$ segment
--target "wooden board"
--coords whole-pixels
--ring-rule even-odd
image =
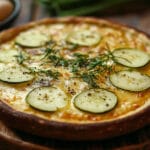
[[[31,150],[29,149],[36,150],[65,150],[84,150],[111,150],[139,150],[149,150],[150,146],[150,129],[148,126],[142,129],[124,136],[116,137],[115,138],[101,141],[84,141],[84,142],[63,141],[38,137],[24,133],[20,131],[13,130],[7,127],[4,123],[0,122],[0,145],[1,149],[5,150],[6,149],[10,150],[14,149],[17,150],[21,149]]]
[[[135,132],[122,136],[111,139],[100,141],[87,141],[83,142],[63,141],[57,141],[59,140],[41,138],[8,128],[3,122],[0,122],[0,149],[5,150],[31,150],[29,149],[36,150],[70,150],[124,150],[149,150],[150,148],[150,126],[148,126]],[[128,25],[135,27],[141,30],[150,34],[150,10],[147,9],[147,10],[136,13],[132,12],[132,13],[118,15],[116,14],[112,16],[106,16],[100,15],[99,17],[106,19],[107,19]],[[10,26],[11,27],[16,26],[27,23],[27,22],[37,20],[43,18],[48,17],[48,15],[43,8],[38,5],[35,1],[31,0],[21,0],[22,6],[21,12],[20,13],[18,17]]]

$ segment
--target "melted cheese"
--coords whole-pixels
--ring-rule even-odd
[[[58,80],[54,81],[50,80],[47,82],[52,82],[56,86],[62,89],[68,96],[68,104],[66,107],[62,108],[55,112],[43,112],[32,108],[25,102],[25,97],[29,91],[44,84],[39,81],[40,77],[36,80],[31,83],[18,84],[11,85],[6,83],[0,82],[0,99],[16,110],[30,114],[33,114],[38,116],[49,120],[53,120],[69,122],[75,122],[79,123],[84,122],[91,122],[108,120],[117,118],[127,114],[139,108],[150,100],[150,90],[148,89],[144,91],[135,93],[122,90],[116,88],[111,85],[108,79],[108,75],[100,76],[98,82],[101,88],[105,88],[112,91],[117,95],[118,99],[118,104],[115,109],[109,112],[102,114],[96,115],[80,111],[74,107],[73,102],[74,96],[84,90],[89,88],[88,84],[77,78],[70,78],[72,75],[69,70],[63,67],[55,67],[50,64],[50,69],[54,69],[57,71],[61,72],[62,76]],[[36,27],[32,28],[31,31],[37,30],[40,32],[51,36],[51,38],[59,43],[59,49],[69,33],[74,29],[77,33],[79,29],[90,29],[95,32],[96,31],[100,32],[102,39],[98,45],[90,47],[78,47],[75,51],[70,51],[66,49],[62,49],[61,53],[62,57],[68,58],[72,58],[72,54],[75,52],[79,52],[83,54],[88,54],[90,58],[96,56],[102,53],[108,49],[113,50],[117,48],[124,48],[122,47],[135,48],[140,49],[150,54],[150,40],[143,35],[131,29],[124,29],[114,28],[110,26],[101,27],[94,25],[84,23],[82,24],[76,24],[76,26],[73,24],[55,24],[43,25]],[[26,63],[27,66],[46,69],[49,68],[49,65],[40,66],[39,62],[39,57],[42,58],[40,54],[43,53],[32,53],[28,48],[24,48],[24,52],[25,51],[31,55],[31,60]],[[12,40],[0,45],[0,49],[2,50],[16,49],[16,51],[21,48],[15,45],[14,40]],[[150,76],[150,65],[145,66],[145,67],[137,69],[137,70]],[[117,70],[121,70],[123,66],[117,66]],[[36,51],[40,51],[42,48],[36,48]],[[0,68],[4,65],[0,64]],[[47,80],[47,78],[44,79]]]

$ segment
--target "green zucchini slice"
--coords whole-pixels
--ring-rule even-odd
[[[35,47],[40,47],[46,44],[46,41],[47,43],[50,39],[51,38],[46,35],[39,32],[27,31],[28,32],[24,32],[18,35],[16,39],[16,44],[17,44],[21,46],[34,48]]]
[[[150,77],[137,71],[120,71],[111,75],[110,76],[110,80],[113,85],[124,90],[135,91],[135,92],[138,91],[142,91],[148,89],[150,86]]]
[[[113,93],[104,89],[88,89],[90,90],[86,90],[77,95],[74,99],[74,103],[75,107],[76,107],[81,110],[93,113],[103,113],[111,110],[116,106],[117,102],[117,96]]]
[[[65,93],[60,89],[55,87],[40,87],[33,89],[31,92],[30,91],[26,97],[26,102],[31,106],[34,108],[35,108],[42,111],[57,111],[58,108],[61,108],[67,105],[67,97]]]
[[[78,30],[80,31],[75,31],[69,34],[68,39],[67,37],[67,41],[71,43],[76,44],[83,46],[92,46],[98,44],[101,38],[100,34],[96,32],[88,30]]]
[[[10,49],[12,50],[1,50],[0,53],[0,62],[9,63],[7,62],[12,62],[16,61],[15,55],[16,56],[18,54],[17,50]]]
[[[0,73],[0,80],[4,82],[13,83],[21,83],[29,81],[33,79],[34,77],[34,75],[30,73],[31,72],[27,69],[21,66],[15,65],[11,66],[5,66],[1,72]]]
[[[117,49],[119,50],[115,50],[113,53],[114,57],[115,55],[115,60],[122,65],[129,67],[141,67],[147,64],[150,60],[150,55],[147,53],[143,51],[136,49]]]

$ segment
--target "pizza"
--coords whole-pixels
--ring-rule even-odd
[[[124,134],[140,128],[150,123],[149,115],[150,110],[150,40],[148,36],[141,32],[131,28],[104,20],[92,18],[68,17],[70,18],[59,18],[47,19],[4,31],[0,35],[0,117],[8,126],[33,134],[40,136],[60,139],[81,140],[87,140],[102,139]]]

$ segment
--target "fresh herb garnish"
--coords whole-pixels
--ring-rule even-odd
[[[51,62],[56,66],[60,66],[67,67],[68,65],[68,61],[62,57],[54,55],[49,55],[49,57],[48,57],[50,61]]]
[[[66,42],[66,48],[69,50],[74,50],[78,48],[79,46],[79,45],[74,43]]]
[[[47,70],[38,69],[33,67],[29,67],[31,68],[27,68],[31,71],[31,73],[39,74],[43,74],[54,79],[58,79],[58,78],[61,74],[57,71],[53,71],[49,69]]]
[[[115,61],[114,57],[112,53],[108,51],[106,54],[103,54],[97,57],[90,59],[88,66],[88,68],[89,70],[94,69],[98,67],[102,67],[106,69],[107,68],[112,66],[112,64],[108,64],[109,62],[113,62],[111,63],[115,62]]]
[[[46,58],[48,56],[52,53],[52,49],[50,48],[46,48],[44,57],[42,59]]]
[[[97,57],[92,58],[88,58],[86,55],[78,54],[74,55],[76,56],[75,63],[77,65],[72,65],[73,72],[72,70],[72,72],[81,78],[82,78],[83,81],[87,83],[92,87],[95,88],[100,87],[96,84],[97,76],[107,71],[112,71],[114,61],[114,57],[111,52],[108,51],[106,54],[103,54]],[[82,71],[83,70],[84,70],[83,74]],[[79,70],[81,69],[82,67],[82,70]],[[109,63],[110,62],[112,63]]]
[[[54,49],[54,46],[56,46],[56,43],[53,42],[49,45],[51,46],[45,49],[45,54],[43,58],[41,59],[47,59],[49,63],[50,60],[50,63],[53,63],[55,67],[56,66],[60,66],[67,67],[68,65],[68,61],[62,57],[60,56],[59,51],[59,50]]]
[[[73,57],[74,55],[75,58],[71,61],[70,62],[71,71],[74,73],[78,72],[80,68],[86,67],[86,66],[88,63],[88,57],[89,56],[78,53],[74,53]]]
[[[47,76],[52,77],[54,79],[58,79],[58,78],[60,75],[61,74],[57,71],[53,71],[49,69],[50,70],[39,70],[38,74],[39,73],[42,73],[46,75]]]
[[[21,51],[20,51],[18,55],[15,56],[17,60],[17,61],[19,64],[23,64],[23,62],[28,58],[26,57],[25,57]]]
[[[46,45],[45,54],[43,58],[41,59],[47,58],[52,52],[53,54],[57,52],[58,51],[54,50],[55,45],[56,47],[56,42],[51,40],[52,41],[47,42]]]
[[[60,66],[64,67],[68,67],[71,71],[75,77],[79,77],[80,78],[85,82],[89,84],[90,86],[95,88],[99,86],[96,84],[97,76],[107,71],[112,71],[112,68],[115,61],[113,54],[109,51],[106,53],[93,58],[89,58],[88,55],[86,55],[79,53],[74,53],[72,59],[66,59],[60,55],[59,50],[56,50],[51,48],[47,48],[45,51],[45,57],[49,63],[52,63],[55,67]],[[51,72],[47,72],[46,75],[50,74],[51,76]],[[56,75],[55,73],[54,77]]]
[[[96,84],[96,80],[97,78],[96,73],[91,71],[92,72],[85,72],[80,75],[80,76],[84,82],[88,83],[92,88],[96,88],[100,87]]]

